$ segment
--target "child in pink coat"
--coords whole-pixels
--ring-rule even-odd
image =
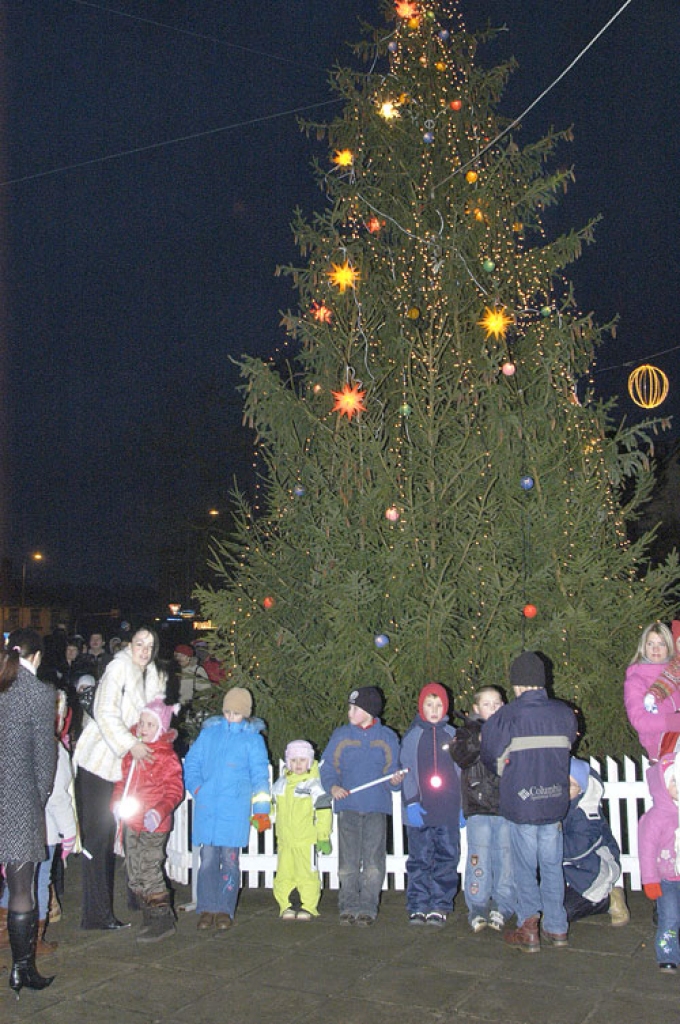
[[[678,806],[678,778],[680,774],[680,756],[666,755],[649,768],[646,776],[654,806],[639,821],[639,849],[641,874],[645,896],[656,901],[658,917],[655,945],[656,957],[660,970],[675,971],[680,963],[680,947],[678,939],[680,924],[680,826]]]

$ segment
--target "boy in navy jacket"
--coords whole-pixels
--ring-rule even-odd
[[[564,702],[548,698],[546,691],[546,666],[544,656],[525,650],[510,666],[510,679],[516,699],[496,712],[482,728],[481,757],[483,763],[500,777],[500,813],[509,821],[512,856],[517,887],[517,928],[504,934],[504,939],[509,945],[529,953],[540,952],[539,923],[542,914],[542,933],[545,940],[557,947],[568,946],[568,925],[564,902],[562,821],[569,807],[569,781],[570,751],[577,734],[576,715]]]
[[[388,784],[379,784],[355,793],[350,791],[381,776],[393,786],[399,786],[402,776],[398,771],[399,743],[396,733],[381,723],[382,697],[377,687],[359,687],[349,695],[348,723],[334,730],[320,761],[319,769],[323,789],[332,796],[334,808],[338,815],[339,900],[340,924],[370,926],[375,920],[386,867],[386,820],[392,809],[392,794]]]

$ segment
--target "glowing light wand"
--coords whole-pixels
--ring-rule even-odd
[[[360,785],[354,787],[346,792],[350,795],[383,783],[390,780],[393,776],[384,775]],[[402,768],[392,774],[407,774],[410,769],[406,768]]]

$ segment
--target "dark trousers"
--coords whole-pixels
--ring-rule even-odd
[[[80,767],[76,776],[76,800],[83,848],[82,859],[82,906],[81,927],[87,929],[102,928],[113,919],[113,888],[115,861],[114,846],[116,823],[110,808],[114,784],[95,775]]]
[[[599,902],[593,902],[587,899],[568,886],[565,886],[565,898],[564,905],[567,913],[568,921],[572,922],[588,916],[600,914],[608,912],[610,904],[609,896],[607,896]]]

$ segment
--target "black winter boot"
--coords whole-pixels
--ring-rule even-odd
[[[136,941],[140,944],[156,943],[175,934],[176,928],[174,913],[170,901],[169,893],[159,893],[146,897],[145,920],[148,912],[149,928],[141,928]]]
[[[22,987],[38,990],[43,989],[50,985],[54,977],[43,977],[38,973],[35,963],[35,955],[38,925],[38,910],[34,910],[22,913],[9,911],[7,919],[9,937],[13,961],[9,977],[9,985],[18,995]]]

